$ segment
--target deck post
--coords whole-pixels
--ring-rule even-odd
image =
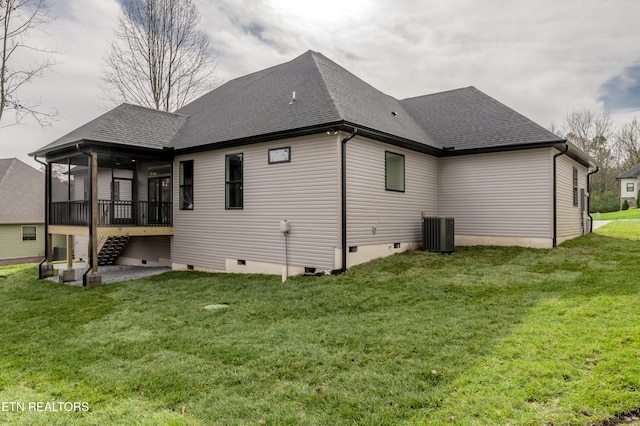
[[[66,252],[67,268],[72,270],[73,266],[73,256],[72,235],[67,234],[66,237]]]
[[[91,204],[90,231],[91,263],[92,273],[97,275],[98,269],[98,254],[97,250],[98,246],[97,241],[98,211],[98,154],[92,151],[90,159],[91,163],[90,167],[91,173]]]

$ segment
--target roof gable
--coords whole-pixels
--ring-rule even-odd
[[[40,223],[44,222],[44,174],[19,160],[15,158],[9,159],[0,159],[0,224],[11,224]]]
[[[460,89],[407,99],[401,102],[438,143],[441,148],[452,148],[458,151],[544,143],[563,142],[563,139],[542,127],[503,104],[485,94],[474,87]]]
[[[243,143],[248,143],[320,131],[320,129],[357,127],[364,134],[387,142],[402,144],[437,155],[449,155],[451,147],[457,153],[556,145],[564,140],[508,107],[473,87],[400,100],[381,92],[318,52],[308,51],[291,61],[231,80],[183,107],[173,114],[127,104],[119,106],[46,146],[34,154],[38,155],[86,141],[109,143],[141,148],[158,149],[171,147],[177,150],[203,150]]]
[[[311,51],[289,62],[233,80],[219,87],[177,111],[190,117],[176,141],[175,148],[179,149],[221,142],[315,126],[322,123],[333,123],[342,120],[321,76],[311,53]]]
[[[143,148],[160,149],[171,146],[173,140],[187,118],[181,115],[128,104],[122,104],[67,134],[35,152],[36,155],[57,148],[69,146],[85,141],[94,141],[124,145]]]
[[[397,100],[379,91],[319,53],[309,51],[291,61],[265,70],[232,80],[177,111],[190,117],[174,144],[176,149],[187,148],[281,132],[336,123],[352,123],[395,136],[423,143],[430,144],[431,140],[407,113]]]

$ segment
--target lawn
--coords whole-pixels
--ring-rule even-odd
[[[605,213],[592,213],[591,216],[596,220],[606,220],[629,219],[640,219],[640,209],[632,208],[634,209],[622,210],[613,212]]]
[[[374,425],[595,424],[640,408],[640,284],[636,278],[639,253],[640,222],[625,220],[625,232],[605,226],[596,233],[568,242],[553,250],[490,247],[458,248],[452,256],[413,251],[355,267],[340,276],[294,278],[282,284],[279,277],[176,272],[124,283],[85,289],[36,280],[36,267],[31,265],[0,268],[0,346],[0,424],[244,425],[248,424],[299,425],[369,424]],[[67,413],[64,403],[87,403]],[[29,410],[30,402],[43,408]]]

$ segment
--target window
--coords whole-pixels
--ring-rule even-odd
[[[271,164],[283,163],[290,162],[290,152],[291,148],[289,147],[270,149],[268,152],[268,163]]]
[[[37,239],[36,236],[36,230],[36,226],[22,226],[22,241],[34,241]]]
[[[193,178],[194,164],[193,160],[179,162],[179,201],[181,210],[193,210]]]
[[[573,206],[578,206],[578,171],[574,166],[573,171]]]
[[[237,154],[227,155],[225,158],[225,167],[226,199],[226,209],[243,209],[243,154]]]
[[[634,192],[634,184],[632,181],[631,183],[627,183],[626,186],[626,191],[629,192]]]
[[[386,190],[392,191],[405,192],[405,156],[403,155],[385,151],[385,176]]]

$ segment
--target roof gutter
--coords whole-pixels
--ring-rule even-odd
[[[564,145],[564,150],[554,155],[553,160],[553,236],[552,247],[556,248],[557,244],[557,157],[567,154],[569,150],[569,145],[565,140]]]
[[[343,274],[347,268],[347,253],[348,249],[347,244],[347,195],[346,156],[346,146],[347,142],[356,136],[358,132],[358,129],[354,127],[352,133],[348,136],[342,139],[341,144],[341,216],[342,228],[341,232],[342,258],[342,263],[340,271]]]
[[[587,213],[590,218],[589,229],[589,233],[593,233],[593,218],[591,215],[590,210],[591,184],[591,179],[590,181],[591,176],[599,171],[599,167],[597,165],[595,169],[595,170],[587,174]]]

